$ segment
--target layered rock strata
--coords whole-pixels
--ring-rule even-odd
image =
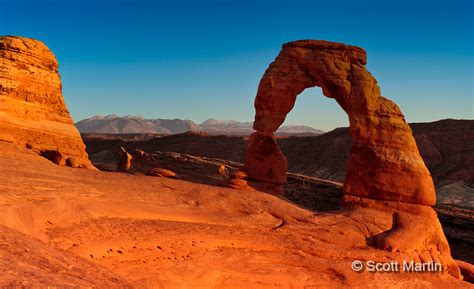
[[[76,166],[94,168],[88,159],[83,141],[69,114],[62,93],[62,85],[58,69],[58,63],[54,55],[42,42],[28,38],[8,36],[1,36],[0,42],[0,141],[10,142],[39,152],[53,150],[57,151]]]

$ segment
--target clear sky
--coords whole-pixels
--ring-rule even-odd
[[[245,121],[253,120],[253,101],[260,78],[285,42],[301,39],[321,39],[346,43],[363,47],[368,53],[368,68],[378,80],[384,95],[398,104],[409,122],[431,121],[446,118],[473,119],[473,66],[473,0],[432,0],[300,1],[296,0],[278,1],[183,1],[123,1],[119,0],[77,1],[72,0],[48,1],[0,0],[0,35],[19,35],[39,39],[48,45],[58,58],[66,102],[75,121],[98,114],[140,115],[150,118],[184,118],[200,122],[209,118],[230,119]],[[347,117],[333,100],[322,96],[320,87],[303,91],[285,124],[304,124],[326,130],[347,125]]]

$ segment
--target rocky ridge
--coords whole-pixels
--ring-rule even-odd
[[[140,116],[126,116],[122,117],[115,115],[110,115],[106,116],[96,116],[79,121],[76,124],[81,133],[127,134],[150,133],[166,135],[183,133],[189,131],[202,132],[215,135],[240,135],[244,136],[249,135],[252,131],[252,122],[241,122],[230,120],[219,120],[211,118],[199,124],[195,123],[191,120],[173,119],[146,119]],[[282,135],[317,135],[323,133],[323,131],[302,125],[289,125],[281,127],[277,134]]]

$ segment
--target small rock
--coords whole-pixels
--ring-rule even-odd
[[[31,149],[32,150],[37,149],[37,147],[35,143],[33,143],[27,142],[25,145],[25,146],[27,149]]]
[[[147,154],[145,151],[138,149],[137,148],[134,152],[135,155],[139,157],[145,157]]]
[[[224,165],[220,165],[219,170],[219,174],[225,176],[227,176],[228,172],[227,167]]]
[[[147,175],[152,176],[157,176],[170,178],[174,178],[176,177],[176,173],[170,170],[161,168],[154,168],[150,170],[149,170],[147,174]]]
[[[245,171],[238,170],[238,171],[233,172],[228,176],[232,179],[246,179],[248,177],[247,173],[243,172]]]
[[[229,179],[227,185],[229,187],[236,189],[243,189],[247,187],[247,181],[246,181],[242,179]]]
[[[73,168],[81,168],[82,166],[78,159],[73,157],[66,159],[66,165]]]

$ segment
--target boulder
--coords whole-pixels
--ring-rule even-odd
[[[144,151],[139,149],[135,149],[134,151],[134,155],[138,157],[143,158],[147,156],[148,154]]]
[[[174,178],[176,177],[176,173],[170,170],[162,168],[153,168],[147,172],[147,175],[152,176],[157,176],[161,177]]]
[[[224,165],[220,165],[218,170],[219,174],[223,176],[227,176],[228,174],[228,170],[226,166]]]
[[[74,157],[71,157],[66,159],[66,165],[73,168],[81,168],[82,166],[82,165],[78,159]]]
[[[229,174],[229,178],[234,179],[246,179],[248,176],[246,172],[239,170],[232,172]]]
[[[239,170],[234,170],[234,171],[222,175],[227,176],[227,178],[222,182],[219,185],[236,189],[244,189],[248,188],[248,184],[246,180],[246,179],[248,175],[243,171]]]
[[[243,179],[233,178],[235,179],[229,179],[225,185],[225,186],[230,187],[236,189],[244,189],[248,187],[247,181]]]
[[[474,283],[474,265],[471,264],[467,262],[460,260],[455,260],[456,263],[460,269],[461,273],[463,277],[463,280],[467,282]]]

